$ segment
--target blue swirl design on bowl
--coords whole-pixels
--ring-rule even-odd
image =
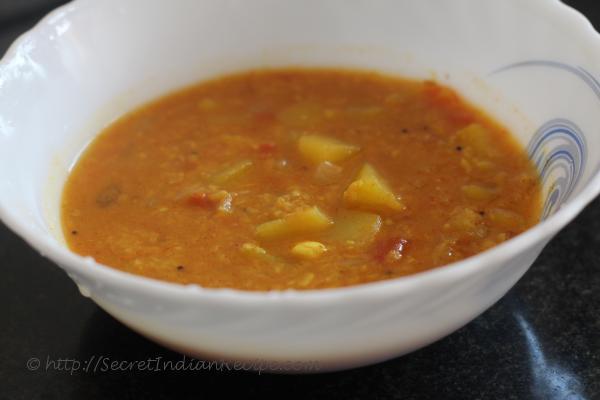
[[[563,119],[554,119],[540,127],[530,142],[527,149],[529,156],[534,163],[540,175],[543,187],[548,188],[542,214],[543,219],[553,214],[569,197],[582,176],[587,157],[585,140],[582,132],[573,122]]]
[[[587,147],[585,135],[575,122],[563,118],[556,118],[547,122],[538,129],[531,140],[527,148],[528,154],[538,170],[546,195],[541,219],[545,219],[556,212],[559,208],[569,197],[581,179],[585,169],[587,158]],[[557,69],[567,72],[577,77],[589,87],[600,101],[600,82],[584,68],[554,61],[540,60],[531,60],[510,64],[491,73],[495,74],[514,69],[526,67],[541,67]]]

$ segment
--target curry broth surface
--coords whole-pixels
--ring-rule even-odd
[[[540,188],[537,174],[521,148],[503,128],[447,88],[431,82],[411,81],[358,71],[291,69],[242,73],[203,83],[167,96],[125,115],[99,135],[77,162],[65,187],[62,203],[62,225],[70,249],[121,270],[161,280],[249,290],[300,289],[339,287],[413,274],[473,255],[520,233],[538,221],[540,213]],[[378,218],[378,229],[357,239],[352,231],[332,235],[332,227],[274,237],[257,237],[257,226],[315,206],[336,225],[337,218],[348,210],[365,211]],[[346,192],[368,162],[403,206],[393,210],[356,207],[346,201]],[[327,138],[352,147],[357,151],[334,163],[316,161],[299,150],[299,140],[306,137]],[[306,240],[323,245],[317,254],[291,252],[295,245]]]

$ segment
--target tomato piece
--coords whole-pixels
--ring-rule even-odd
[[[269,142],[267,143],[262,143],[258,145],[258,152],[262,155],[267,155],[265,156],[271,155],[275,153],[277,147],[275,143]]]
[[[207,193],[201,192],[195,192],[197,193],[193,193],[188,197],[187,202],[191,205],[204,208],[211,208],[215,206],[215,202],[209,197]]]
[[[385,240],[376,245],[374,255],[375,260],[382,263],[388,261],[396,261],[401,259],[406,251],[407,246],[410,242],[406,239],[397,237]]]

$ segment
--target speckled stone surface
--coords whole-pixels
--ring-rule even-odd
[[[125,398],[188,399],[215,398],[210,393],[220,393],[220,399],[236,395],[242,397],[314,398],[475,399],[600,399],[600,201],[596,201],[552,241],[529,272],[502,300],[478,318],[454,334],[422,350],[382,364],[350,371],[312,376],[278,376],[222,371],[154,372],[147,371],[109,372],[59,371],[58,359],[73,359],[83,363],[93,357],[103,357],[111,361],[156,359],[179,361],[182,357],[148,341],[126,328],[79,294],[74,285],[62,271],[40,256],[0,224],[0,400],[35,399],[80,399]],[[17,35],[31,26],[47,10],[30,13],[0,24],[0,54]],[[600,5],[597,1],[573,0],[568,2],[588,15],[596,24],[600,26]],[[28,362],[33,356],[41,361],[36,371],[28,371]],[[0,21],[8,21],[10,15],[0,15]],[[7,13],[9,0],[0,10]],[[49,360],[56,363],[46,368]]]

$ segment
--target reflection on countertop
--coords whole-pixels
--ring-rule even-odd
[[[513,315],[521,328],[526,341],[531,372],[533,380],[531,388],[534,396],[538,398],[550,400],[562,400],[566,399],[579,400],[587,400],[582,391],[582,386],[580,380],[571,372],[557,362],[552,362],[548,360],[544,353],[542,345],[537,337],[533,328],[527,320],[518,312]]]

